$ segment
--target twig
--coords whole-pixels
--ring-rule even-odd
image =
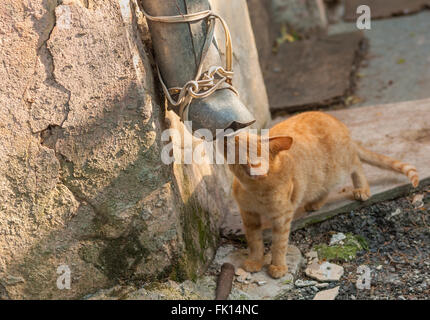
[[[220,274],[218,278],[216,292],[216,296],[215,300],[226,300],[231,292],[233,279],[234,278],[235,268],[232,264],[228,263],[224,263],[221,268],[221,270]]]

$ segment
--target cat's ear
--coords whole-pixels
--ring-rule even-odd
[[[269,144],[270,152],[275,155],[282,151],[290,149],[291,145],[292,145],[293,141],[292,137],[288,136],[271,136],[273,137],[269,137]]]

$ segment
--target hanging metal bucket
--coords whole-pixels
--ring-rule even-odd
[[[160,79],[171,108],[180,116],[182,121],[192,121],[192,131],[200,129],[208,129],[214,138],[218,134],[217,129],[225,130],[230,129],[235,131],[248,126],[255,122],[254,118],[240,100],[231,82],[232,73],[232,49],[227,47],[230,35],[224,21],[218,16],[211,12],[208,0],[141,0],[142,8],[147,19],[150,31]],[[213,36],[215,19],[220,20],[224,28],[226,36],[226,68],[218,67],[222,65],[220,55]]]

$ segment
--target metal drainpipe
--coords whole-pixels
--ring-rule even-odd
[[[194,22],[172,23],[157,22],[147,19],[155,55],[156,62],[165,84],[168,88],[175,87],[181,87],[187,82],[195,78],[203,50],[207,31],[207,20],[202,20]],[[254,118],[235,93],[228,89],[219,89],[206,98],[193,99],[188,107],[188,120],[192,122],[192,130],[207,129],[216,137],[217,129],[231,129],[235,131],[248,126],[255,122]],[[210,9],[209,0],[141,0],[142,7],[150,16],[173,16],[199,12]],[[211,40],[203,66],[204,72],[211,66],[222,66],[220,55],[215,43]],[[178,114],[177,107],[172,109]],[[209,37],[213,37],[213,33]]]

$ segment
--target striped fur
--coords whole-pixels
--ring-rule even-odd
[[[366,149],[360,145],[356,142],[357,151],[360,159],[364,162],[382,169],[386,169],[401,173],[407,176],[411,182],[414,187],[418,187],[419,183],[419,177],[416,168],[412,165],[397,160],[381,154],[376,153]]]

